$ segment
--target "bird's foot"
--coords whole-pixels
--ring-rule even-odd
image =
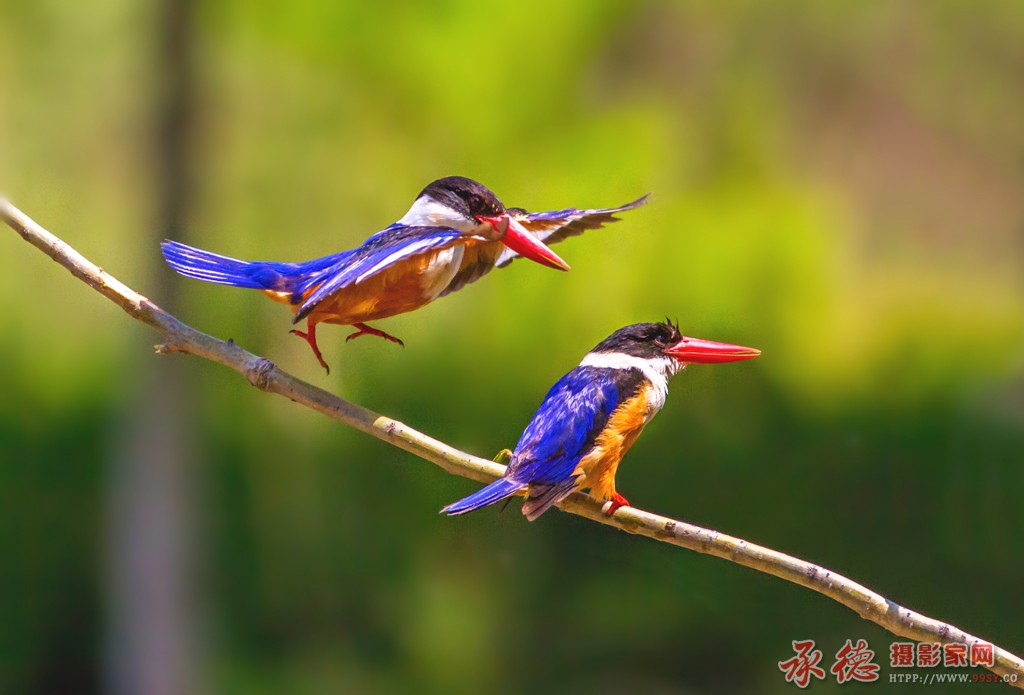
[[[308,325],[308,332],[293,330],[288,332],[299,337],[306,341],[309,345],[320,364],[325,370],[328,375],[330,374],[330,369],[328,365],[325,361],[319,349],[316,340],[315,325]]]
[[[500,450],[497,454],[492,460],[496,462],[500,463],[504,461],[510,461],[513,453],[510,449],[506,448]]]
[[[611,499],[604,503],[602,507],[602,513],[608,516],[612,516],[620,507],[629,506],[628,500],[620,494],[614,493]]]
[[[371,335],[380,337],[404,347],[404,342],[398,338],[378,329],[376,329],[364,323],[356,323],[351,325],[359,330],[346,338],[346,342],[364,335]]]

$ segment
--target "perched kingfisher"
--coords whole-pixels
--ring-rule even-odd
[[[589,489],[592,496],[604,502],[603,512],[610,515],[629,502],[615,490],[615,473],[620,462],[645,426],[665,404],[669,379],[690,363],[721,363],[754,358],[761,353],[757,349],[681,336],[678,326],[668,321],[661,323],[640,323],[621,328],[591,350],[579,365],[563,376],[549,391],[516,445],[503,478],[440,510],[449,515],[464,514],[522,492],[527,495],[521,511],[531,521],[575,491]]]
[[[555,269],[568,270],[569,266],[546,246],[616,220],[614,214],[641,206],[648,196],[612,209],[567,209],[532,214],[520,208],[506,208],[494,193],[476,181],[456,175],[433,181],[422,191],[403,218],[369,238],[358,248],[300,263],[250,262],[231,258],[172,241],[161,244],[166,263],[182,275],[214,283],[261,290],[276,301],[289,304],[295,313],[293,323],[306,319],[306,331],[290,331],[307,341],[321,365],[330,373],[316,342],[316,328],[319,323],[350,325],[358,329],[346,339],[372,334],[403,345],[401,340],[365,323],[415,310],[474,281],[496,267],[504,267],[520,255]]]

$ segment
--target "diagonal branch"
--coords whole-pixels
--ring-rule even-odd
[[[178,352],[202,357],[240,372],[256,388],[284,397],[405,450],[441,467],[447,472],[488,483],[502,475],[504,466],[464,453],[396,421],[352,403],[290,375],[265,358],[253,355],[232,342],[215,339],[185,324],[89,261],[59,238],[51,234],[6,200],[0,197],[0,219],[82,281],[115,303],[134,318],[155,328],[166,341],[156,347],[159,354]],[[916,613],[853,581],[827,569],[735,537],[629,507],[622,508],[609,518],[601,512],[601,504],[588,496],[576,493],[560,505],[562,510],[631,533],[717,557],[769,574],[821,593],[898,636],[925,642],[972,644],[985,641],[950,624]],[[1024,690],[1024,660],[996,645],[994,664],[990,670],[1005,677],[1003,681]]]

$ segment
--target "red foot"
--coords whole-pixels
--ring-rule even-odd
[[[605,503],[602,508],[602,512],[608,516],[612,516],[620,507],[629,506],[628,500],[623,496],[621,494],[615,493],[610,500]]]
[[[291,330],[290,333],[303,339],[308,343],[317,359],[329,376],[330,368],[323,358],[316,341],[316,324],[307,321],[307,332],[303,332],[298,330]]]
[[[382,331],[369,326],[364,323],[356,323],[352,326],[360,330],[350,335],[346,338],[346,342],[364,335],[370,335],[380,337],[404,347],[404,342],[398,338]]]

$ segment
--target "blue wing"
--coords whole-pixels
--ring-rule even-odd
[[[577,367],[560,379],[550,390],[518,442],[506,477],[521,484],[556,485],[572,481],[577,464],[589,450],[619,403],[631,394],[620,394],[616,379],[616,370],[587,367]]]
[[[396,224],[374,235],[338,263],[306,282],[301,291],[316,287],[303,301],[294,318],[296,323],[310,313],[325,298],[339,290],[362,281],[401,261],[422,253],[442,249],[451,245],[463,237],[462,233],[454,229],[443,227],[419,226],[405,226]]]

